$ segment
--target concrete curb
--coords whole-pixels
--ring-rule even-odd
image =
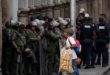
[[[105,75],[109,70],[110,72],[110,65],[109,67],[100,75]]]

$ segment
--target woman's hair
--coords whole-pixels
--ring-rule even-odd
[[[72,36],[74,32],[73,29],[69,28],[65,29],[64,32],[66,32],[68,35]]]

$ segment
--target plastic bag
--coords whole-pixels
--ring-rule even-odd
[[[72,62],[72,56],[71,49],[65,50],[67,49],[63,48],[60,53],[60,66],[59,70],[60,72],[73,73]]]

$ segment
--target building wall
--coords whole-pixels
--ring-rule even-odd
[[[98,21],[97,20],[99,16],[99,15],[103,13],[107,15],[107,18],[109,22],[110,20],[110,13],[109,15],[110,11],[110,0],[79,0],[78,3],[78,8],[81,8],[82,7],[86,9],[86,13],[87,12],[93,17],[94,21]]]

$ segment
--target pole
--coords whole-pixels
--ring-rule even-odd
[[[70,3],[70,14],[71,24],[74,28],[76,24],[76,0],[71,0]]]
[[[75,31],[76,27],[76,0],[70,0],[70,17],[71,25],[74,31]]]

